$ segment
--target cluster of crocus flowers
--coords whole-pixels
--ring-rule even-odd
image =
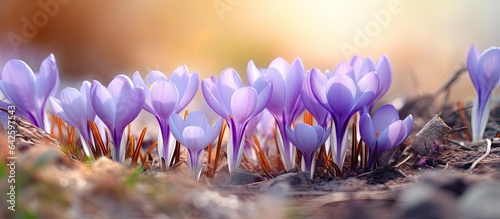
[[[252,87],[244,87],[238,74],[234,69],[228,68],[223,71],[218,78],[214,77],[202,80],[202,88],[203,94],[208,105],[219,115],[226,121],[230,130],[227,146],[227,154],[229,171],[231,172],[238,168],[241,162],[242,153],[243,153],[245,130],[250,120],[261,112],[267,106],[271,96],[272,87],[270,83],[263,80],[256,80]]]
[[[304,106],[300,98],[302,88],[305,76],[305,72],[303,64],[301,60],[297,58],[290,64],[285,60],[280,57],[272,61],[267,69],[261,71],[260,72],[251,60],[248,64],[247,71],[249,82],[252,86],[258,86],[258,81],[263,80],[270,82],[273,86],[269,103],[266,107],[274,117],[276,121],[278,129],[277,131],[278,135],[278,146],[286,170],[293,168],[294,163],[295,151],[290,143],[285,127],[293,122],[304,110]]]
[[[492,47],[486,50],[481,54],[473,44],[469,50],[467,58],[467,67],[470,78],[476,90],[477,95],[474,101],[471,113],[471,120],[472,140],[476,142],[482,139],[488,120],[490,112],[491,94],[494,89],[500,85],[500,48],[496,47]]]
[[[390,105],[383,106],[371,117],[370,112],[375,104],[390,87],[392,75],[390,63],[384,54],[375,65],[369,58],[354,57],[350,62],[342,62],[331,72],[323,73],[316,68],[306,71],[302,62],[298,57],[291,64],[282,58],[276,58],[266,69],[258,69],[252,61],[247,64],[249,86],[244,86],[238,73],[232,68],[223,69],[218,78],[214,76],[202,80],[201,87],[204,98],[210,108],[221,117],[211,126],[204,113],[193,111],[183,119],[178,115],[191,101],[197,92],[199,84],[198,73],[188,71],[186,66],[177,67],[169,78],[160,71],[151,71],[144,80],[137,71],[131,79],[125,75],[118,75],[106,87],[96,80],[83,82],[80,90],[73,88],[64,88],[57,99],[53,97],[58,87],[59,78],[54,56],[50,55],[43,63],[39,74],[35,75],[25,63],[19,60],[14,60],[7,63],[1,76],[0,88],[10,103],[19,107],[18,115],[47,130],[45,114],[45,103],[49,98],[55,114],[79,131],[83,148],[87,156],[92,157],[94,140],[93,130],[98,126],[99,132],[110,133],[110,139],[104,139],[112,144],[112,157],[119,162],[124,162],[127,139],[126,128],[143,109],[155,117],[159,125],[158,152],[167,168],[171,162],[176,140],[188,150],[188,166],[195,179],[199,179],[203,166],[205,148],[217,138],[224,119],[230,129],[227,144],[227,159],[230,173],[239,168],[245,144],[253,137],[268,147],[275,141],[286,171],[295,166],[297,148],[302,155],[302,170],[314,177],[316,152],[323,146],[332,153],[334,163],[342,170],[348,144],[347,136],[353,115],[361,111],[360,128],[361,136],[369,148],[369,166],[371,167],[381,153],[400,144],[410,133],[413,121],[411,116],[401,121],[394,107]],[[316,124],[294,123],[306,108],[315,119]],[[96,126],[92,130],[89,126],[95,122]],[[252,151],[251,143],[247,150]]]
[[[125,159],[125,147],[127,140],[127,136],[124,131],[127,126],[136,118],[142,109],[145,99],[145,93],[143,89],[138,87],[134,87],[130,78],[124,75],[117,75],[106,88],[98,81],[94,80],[91,85],[90,90],[90,101],[95,112],[107,127],[111,134],[111,138],[113,146],[112,151],[112,157],[122,163]]]
[[[145,82],[137,71],[134,75],[133,79],[135,86],[143,88],[145,91],[146,96],[143,108],[150,113],[156,118],[159,125],[158,146],[159,156],[165,161],[165,169],[168,168],[174,152],[175,139],[171,137],[172,134],[170,130],[169,120],[172,115],[179,113],[189,104],[194,97],[197,91],[199,82],[198,75],[196,72],[189,73],[187,66],[181,66],[174,70],[174,72],[169,80],[161,71],[153,71],[149,73]]]

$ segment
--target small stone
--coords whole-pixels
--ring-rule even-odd
[[[421,156],[425,156],[431,153],[433,143],[437,140],[438,141],[442,141],[442,140],[448,132],[452,130],[439,116],[435,115],[415,136],[414,140],[410,146],[411,151],[416,154]]]

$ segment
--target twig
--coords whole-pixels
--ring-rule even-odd
[[[491,144],[492,144],[490,139],[486,139],[487,145],[485,146],[487,146],[485,154],[484,154],[475,161],[474,162],[471,166],[468,171],[472,171],[472,169],[474,169],[477,164],[486,157],[488,156],[491,150]]]
[[[412,157],[413,157],[413,154],[410,154],[409,156],[399,163],[394,166],[396,168],[397,168],[406,162]]]

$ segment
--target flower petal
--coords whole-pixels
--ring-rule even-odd
[[[379,86],[376,98],[374,99],[379,100],[388,90],[392,82],[392,71],[390,62],[386,55],[384,54],[379,59],[377,63],[376,70],[379,77]]]
[[[289,72],[287,74],[284,81],[286,90],[285,101],[285,112],[292,112],[297,101],[301,99],[299,97],[301,92],[305,77],[305,73],[304,66],[302,62],[299,58],[296,58],[290,66]]]
[[[373,149],[375,146],[377,140],[376,131],[374,127],[374,123],[367,112],[361,116],[361,117],[359,121],[359,129],[362,140],[371,148]]]
[[[46,101],[49,96],[54,96],[58,90],[60,85],[59,74],[57,64],[54,56],[55,55],[51,54],[42,62],[39,73],[36,75],[38,88],[38,99],[43,107]]]
[[[399,116],[398,112],[394,106],[390,104],[386,104],[379,108],[375,113],[373,117],[374,130],[379,133],[381,132],[394,122],[399,120]]]
[[[194,97],[198,89],[199,79],[198,74],[195,72],[190,74],[188,71],[187,66],[180,66],[175,70],[170,79],[174,83],[178,90],[180,99],[175,113],[178,113],[184,109],[191,101]]]
[[[117,103],[116,113],[115,128],[118,130],[122,130],[136,118],[142,109],[144,103],[145,97],[144,90],[141,88],[134,88],[128,92],[123,94],[119,99]]]
[[[177,114],[172,114],[170,117],[169,122],[169,126],[171,133],[177,141],[178,141],[183,145],[185,145],[184,139],[183,138],[182,133],[186,126],[185,127],[185,123],[181,116]]]
[[[152,106],[155,111],[157,117],[164,120],[168,120],[168,119],[176,109],[179,98],[179,93],[175,85],[170,81],[164,79],[160,79],[152,83],[150,88],[151,102]]]
[[[223,70],[217,82],[217,88],[222,101],[221,101],[227,109],[231,106],[231,98],[234,92],[238,89],[242,87],[241,79],[235,70],[231,68],[226,68],[228,69]]]
[[[304,153],[306,154],[310,154],[314,152],[318,149],[320,145],[318,145],[318,144],[321,139],[317,139],[317,134],[314,128],[311,126],[307,124],[301,123],[297,123],[293,134],[295,135],[295,142],[292,142],[296,147]]]
[[[359,91],[356,104],[353,108],[353,111],[359,111],[363,106],[368,105],[372,103],[378,91],[379,83],[379,78],[376,72],[371,72],[369,73],[368,73],[364,76],[358,81]]]
[[[0,79],[2,80],[3,88],[4,90],[2,91],[6,97],[8,97],[10,102],[28,112],[33,113],[39,111],[40,105],[35,101],[37,84],[36,83],[36,78],[33,72],[29,66],[24,62],[20,60],[9,60],[5,65]]]
[[[377,152],[375,152],[379,155],[384,151],[391,149],[400,144],[397,144],[403,141],[401,140],[404,140],[406,133],[406,126],[404,122],[400,120],[399,120],[389,125],[389,127],[382,132],[378,138],[378,145]]]
[[[147,75],[146,82],[148,85],[153,83],[155,81],[161,79],[168,79],[165,75],[165,74],[160,71],[154,70]]]
[[[327,81],[326,88],[328,104],[333,111],[336,117],[345,117],[349,115],[354,104],[355,99],[356,95],[356,86],[353,80],[348,76],[344,74],[337,74]]]
[[[493,47],[485,51],[480,57],[477,64],[477,69],[481,75],[480,76],[481,89],[484,89],[484,91],[489,93],[495,88],[496,88],[500,81],[500,49]]]
[[[312,76],[311,72],[306,73],[306,81],[303,85],[302,91],[301,94],[301,99],[303,103],[305,108],[311,113],[316,120],[321,126],[325,126],[326,125],[326,121],[329,115],[328,111],[317,101],[313,94],[310,81]],[[320,71],[315,68],[314,68],[310,71]]]
[[[268,106],[269,111],[276,115],[281,115],[285,108],[286,89],[285,82],[280,72],[275,68],[270,68],[265,72],[265,76],[268,81],[271,81],[273,87],[271,96],[269,101]]]
[[[198,151],[204,149],[204,148],[209,145],[204,145],[206,135],[205,130],[200,127],[196,126],[188,126],[183,130],[182,134],[185,144],[186,147],[193,151]]]
[[[115,101],[108,90],[98,81],[94,80],[91,85],[91,103],[96,114],[104,123],[108,128],[113,129],[115,126],[116,109],[116,105]]]
[[[229,113],[226,107],[222,105],[219,101],[219,93],[217,88],[215,84],[214,83],[213,79],[203,79],[201,85],[202,89],[202,93],[206,102],[210,107],[213,111],[222,117],[227,121],[229,121]]]
[[[206,130],[209,126],[207,118],[205,114],[201,112],[197,111],[193,111],[189,113],[188,114],[185,120],[185,126],[197,126],[201,127]]]
[[[471,81],[472,81],[474,86],[477,91],[481,88],[479,71],[478,71],[477,67],[477,63],[479,59],[480,55],[480,53],[477,48],[473,45],[471,45],[468,52],[467,59],[467,67]]]
[[[257,78],[261,77],[261,73],[254,63],[253,60],[250,60],[247,66],[247,73],[248,81],[251,86],[253,86],[253,84],[257,79]]]
[[[315,99],[326,109],[331,113],[334,112],[328,103],[328,101],[327,96],[325,88],[327,79],[325,75],[323,74],[318,70],[314,68],[309,72],[311,73],[311,77],[309,79],[306,83],[309,83],[311,87],[311,90],[313,94]]]
[[[123,93],[128,93],[132,88],[132,82],[130,78],[128,76],[124,75],[118,75],[108,84],[107,89],[115,101],[118,101],[119,98],[125,94]]]
[[[250,87],[244,87],[237,90],[233,95],[231,99],[231,111],[233,118],[236,123],[243,124],[249,120],[253,114],[257,100],[257,93],[254,88]]]
[[[288,73],[290,66],[290,65],[286,60],[281,57],[278,57],[272,61],[267,69],[274,68],[281,74],[282,78],[286,78],[286,76]]]

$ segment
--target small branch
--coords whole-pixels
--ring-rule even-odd
[[[484,154],[475,161],[474,162],[471,166],[468,171],[472,171],[472,169],[474,169],[477,164],[486,157],[488,156],[491,150],[491,144],[492,144],[490,139],[486,139],[487,146],[485,154]]]

